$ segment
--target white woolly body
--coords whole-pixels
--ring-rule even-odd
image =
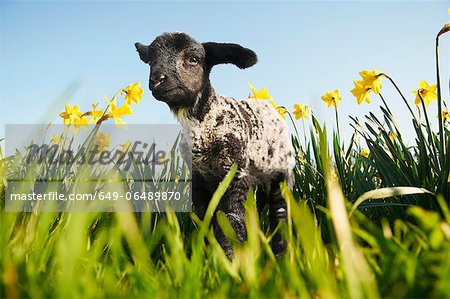
[[[265,101],[252,99],[238,100],[228,97],[216,96],[211,99],[210,108],[201,121],[188,116],[187,110],[182,110],[178,112],[177,116],[183,127],[185,144],[192,153],[192,169],[206,178],[211,177],[223,178],[233,163],[237,163],[239,167],[239,176],[241,177],[249,175],[263,184],[270,181],[273,175],[281,173],[287,178],[289,184],[292,180],[292,169],[296,166],[287,126],[285,121],[272,105]]]

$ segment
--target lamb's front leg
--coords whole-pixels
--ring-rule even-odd
[[[242,179],[235,179],[231,184],[223,196],[219,204],[218,209],[224,213],[234,230],[239,242],[244,242],[247,238],[245,222],[245,214],[244,201],[246,200],[246,196],[250,186],[246,180]],[[213,222],[215,235],[222,248],[223,248],[227,256],[231,260],[233,257],[233,253],[232,246],[218,224],[215,216]]]

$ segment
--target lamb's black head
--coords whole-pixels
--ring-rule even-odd
[[[181,33],[164,33],[156,38],[148,47],[137,42],[135,45],[142,61],[150,65],[150,72],[149,87],[154,97],[158,100],[166,102],[171,108],[175,109],[181,107],[191,107],[202,93],[209,87],[209,73],[214,65],[226,63],[232,63],[242,69],[254,65],[257,61],[256,54],[252,51],[237,44],[217,43],[210,42],[201,44],[187,34]]]

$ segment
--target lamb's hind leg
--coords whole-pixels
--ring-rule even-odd
[[[269,218],[270,228],[272,232],[276,229],[280,222],[286,222],[287,215],[286,204],[285,200],[282,196],[279,184],[284,180],[284,176],[279,176],[278,178],[273,180],[271,184],[270,193],[268,197],[267,201],[269,205]],[[286,247],[286,243],[280,231],[278,231],[274,236],[271,242],[271,247],[274,253],[277,257],[281,256],[284,252]]]

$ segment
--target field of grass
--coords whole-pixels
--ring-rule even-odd
[[[437,81],[434,100],[432,86],[420,86],[416,95],[420,102],[415,106],[406,99],[398,87],[399,101],[405,101],[414,130],[413,143],[407,142],[395,120],[396,116],[384,101],[379,83],[396,85],[394,79],[379,71],[371,80],[355,82],[355,90],[361,82],[361,93],[354,92],[357,99],[364,101],[371,92],[385,103],[363,120],[353,119],[354,137],[350,140],[341,141],[339,125],[333,126],[333,140],[327,140],[329,124],[321,124],[310,114],[311,125],[300,133],[294,118],[304,118],[307,108],[298,106],[292,117],[282,106],[278,108],[296,128],[292,140],[297,160],[294,190],[289,190],[284,183],[280,186],[288,207],[288,221],[279,228],[287,241],[287,252],[277,260],[269,247],[271,235],[268,231],[267,214],[257,215],[254,191],[250,190],[246,203],[248,240],[244,244],[234,243],[235,258],[229,262],[214,236],[209,224],[222,195],[236,173],[236,167],[230,171],[213,196],[205,218],[201,220],[192,213],[142,213],[120,212],[110,213],[36,212],[18,213],[4,212],[8,173],[30,175],[20,156],[0,158],[0,191],[1,197],[0,228],[0,294],[1,298],[104,298],[114,297],[161,298],[245,297],[260,298],[383,298],[450,298],[450,118],[441,95],[438,48],[436,47]],[[95,116],[98,124],[112,117],[116,121],[130,109],[118,109],[114,101],[110,116],[104,111],[92,111],[82,116]],[[331,93],[322,97],[338,114],[336,94]],[[438,118],[427,114],[428,101],[435,101],[439,112]],[[224,232],[233,235],[228,222],[218,215]],[[46,165],[33,170],[32,180],[48,169]],[[447,23],[436,39],[450,29]],[[266,97],[255,89],[253,97]],[[438,122],[438,130],[432,130],[431,122]],[[137,98],[129,98],[129,104],[138,102]],[[166,172],[175,171],[172,162]],[[79,117],[81,124],[88,120]]]

